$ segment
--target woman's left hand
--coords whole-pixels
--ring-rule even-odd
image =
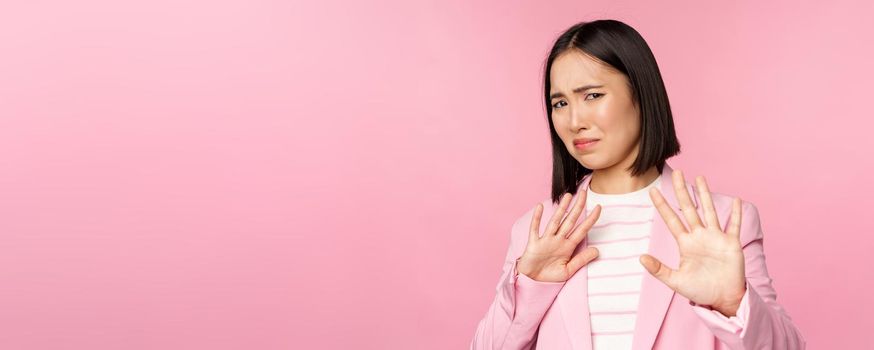
[[[740,241],[741,209],[741,201],[736,197],[732,203],[731,220],[725,233],[721,229],[706,182],[702,176],[695,177],[704,214],[704,222],[700,219],[685,185],[683,174],[678,170],[674,170],[672,175],[675,193],[683,214],[689,227],[687,228],[657,189],[650,190],[650,197],[678,243],[680,256],[679,269],[674,271],[650,255],[642,254],[640,262],[648,272],[672,289],[696,304],[709,306],[728,317],[735,316],[746,289],[743,252]]]

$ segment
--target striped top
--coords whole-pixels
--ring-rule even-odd
[[[621,194],[599,194],[587,189],[586,212],[590,212],[598,203],[602,206],[600,217],[587,236],[589,246],[598,247],[599,257],[588,264],[588,301],[590,314],[593,349],[631,349],[642,280],[646,271],[639,262],[639,256],[648,251],[650,231],[655,213],[655,209],[649,196],[649,189],[660,185],[660,176],[644,188],[633,192]]]

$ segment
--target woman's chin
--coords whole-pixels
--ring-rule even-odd
[[[590,155],[586,155],[580,156],[576,158],[581,165],[587,169],[594,171],[607,168],[611,166],[608,162],[598,159],[589,154]]]

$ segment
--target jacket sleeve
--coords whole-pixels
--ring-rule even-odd
[[[767,270],[763,244],[763,234],[757,208],[751,202],[745,202],[742,211],[741,238],[745,263],[746,291],[735,316],[728,317],[706,306],[691,303],[694,311],[721,342],[731,349],[805,349],[807,343],[783,307],[776,302],[777,295]]]
[[[502,272],[496,287],[496,294],[484,317],[480,320],[470,346],[470,350],[503,349],[533,349],[540,322],[566,282],[544,282],[534,280],[516,270],[516,261],[526,249],[528,233],[524,219],[531,215],[524,215],[512,226],[509,246],[504,262]]]

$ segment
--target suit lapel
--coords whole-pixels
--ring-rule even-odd
[[[560,307],[561,313],[566,325],[573,349],[578,350],[592,350],[591,327],[589,316],[587,281],[588,266],[585,266],[579,270],[567,281],[562,289],[562,293],[557,296],[556,301]],[[583,180],[577,191],[577,194],[582,193],[587,190],[591,175],[589,173]],[[584,239],[582,243],[578,247],[574,254],[588,246],[588,239]]]
[[[632,346],[634,350],[652,349],[654,342],[675,292],[649,273],[645,273],[643,278]],[[587,294],[587,274],[588,266],[585,266],[567,281],[556,301],[560,307],[562,316],[566,324],[573,348],[577,350],[592,350],[591,327]],[[655,210],[648,249],[648,253],[673,269],[679,266],[679,253],[677,243],[659,213]],[[671,167],[665,163],[660,179],[660,191],[677,214],[681,215],[674,190]],[[697,196],[694,187],[687,183],[687,187],[693,199],[693,203],[698,209]],[[591,174],[584,178],[577,193],[587,190]],[[586,247],[589,243],[586,238],[577,251]]]
[[[652,349],[667,310],[675,292],[666,285],[648,273],[645,273],[643,278],[633,341],[632,349],[637,350]],[[655,209],[648,253],[671,268],[676,269],[679,265],[679,252],[677,243],[675,239],[659,213]],[[682,217],[679,204],[675,194],[672,176],[673,169],[666,164],[661,175],[660,191],[676,213]],[[686,186],[696,208],[698,207],[696,191],[688,182]]]

